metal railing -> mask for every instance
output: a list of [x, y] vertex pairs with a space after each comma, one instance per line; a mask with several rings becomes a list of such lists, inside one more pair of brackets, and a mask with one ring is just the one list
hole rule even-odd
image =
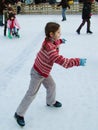
[[[22, 4], [21, 8], [21, 12], [19, 13], [24, 14], [61, 14], [61, 7], [57, 7], [57, 4], [51, 6], [49, 3], [45, 3], [43, 4], [36, 5], [34, 4], [28, 5]], [[74, 2], [74, 4], [70, 5], [70, 9], [67, 9], [66, 13], [69, 14], [77, 14], [81, 13], [83, 5], [81, 2], [81, 4], [77, 2]], [[92, 13], [94, 14], [98, 14], [98, 2], [94, 2], [92, 5]], [[14, 6], [15, 11], [16, 10], [16, 6]]]

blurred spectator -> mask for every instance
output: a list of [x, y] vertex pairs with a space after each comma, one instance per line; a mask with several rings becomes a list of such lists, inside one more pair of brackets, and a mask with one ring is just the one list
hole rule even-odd
[[15, 15], [16, 14], [11, 13], [10, 12], [9, 17], [7, 21], [8, 35], [8, 36], [11, 40], [14, 36], [19, 38], [20, 37], [19, 32], [20, 26]]
[[0, 0], [0, 26], [1, 26], [5, 25], [3, 23], [3, 11], [6, 7], [6, 3], [5, 0]]
[[18, 0], [16, 4], [17, 6], [17, 14], [20, 14], [21, 10], [21, 4], [22, 4], [21, 0]]
[[35, 4], [40, 4], [41, 2], [41, 0], [35, 0]]
[[52, 7], [54, 10], [55, 6], [56, 0], [49, 0], [49, 3]]
[[6, 9], [4, 11], [4, 36], [6, 36], [7, 26], [7, 21], [9, 17], [9, 16], [11, 13], [16, 14], [15, 10], [13, 9], [11, 4], [8, 4]]
[[49, 0], [49, 4], [53, 5], [54, 4], [56, 3], [56, 0]]
[[90, 34], [94, 33], [90, 30], [91, 23], [90, 21], [91, 15], [91, 7], [92, 3], [91, 0], [85, 0], [83, 3], [82, 16], [82, 23], [81, 23], [76, 31], [79, 35], [82, 28], [85, 24], [86, 22], [87, 24], [87, 31], [85, 31], [89, 34]]
[[67, 0], [61, 0], [61, 2], [56, 6], [61, 6], [62, 8], [62, 21], [65, 21], [66, 19], [66, 11], [68, 7], [70, 10], [70, 7]]

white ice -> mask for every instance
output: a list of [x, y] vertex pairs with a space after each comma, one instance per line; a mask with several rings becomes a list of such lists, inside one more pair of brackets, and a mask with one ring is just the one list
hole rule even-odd
[[0, 27], [0, 130], [21, 130], [22, 128], [17, 124], [13, 116], [20, 102], [28, 88], [30, 79], [30, 71], [37, 53], [40, 48], [45, 37], [44, 30], [46, 23], [51, 21], [58, 22], [61, 26], [61, 32], [62, 30], [61, 38], [66, 38], [67, 40], [66, 44], [61, 45], [60, 52], [64, 57], [73, 58], [71, 57], [87, 58], [86, 66], [82, 67], [75, 67], [68, 69], [66, 69], [56, 64], [54, 66], [51, 73], [57, 85], [56, 89], [57, 95], [56, 99], [62, 102], [62, 108], [51, 108], [46, 106], [46, 90], [42, 85], [35, 99], [30, 106], [25, 115], [26, 126], [22, 129], [26, 130], [98, 130], [98, 24], [97, 26], [98, 20], [98, 15], [93, 15], [91, 19], [91, 31], [93, 31], [93, 35], [86, 34], [86, 25], [82, 28], [80, 36], [76, 32], [76, 30], [82, 21], [81, 15], [67, 15], [67, 21], [62, 22], [61, 19], [62, 19], [61, 15], [18, 15], [17, 18], [21, 26], [20, 33], [21, 38], [17, 39], [18, 38], [9, 39], [3, 36], [3, 27]]

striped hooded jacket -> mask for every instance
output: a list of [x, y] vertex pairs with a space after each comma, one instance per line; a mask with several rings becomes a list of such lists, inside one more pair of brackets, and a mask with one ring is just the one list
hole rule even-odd
[[71, 59], [65, 58], [61, 55], [59, 55], [59, 47], [61, 43], [62, 45], [62, 39], [56, 40], [58, 41], [54, 41], [51, 39], [49, 40], [45, 39], [40, 50], [37, 55], [33, 66], [36, 71], [41, 75], [44, 77], [48, 77], [48, 75], [49, 75], [54, 63], [56, 63], [64, 67], [65, 68], [69, 68], [75, 66], [79, 66], [80, 59], [78, 58], [69, 58]]

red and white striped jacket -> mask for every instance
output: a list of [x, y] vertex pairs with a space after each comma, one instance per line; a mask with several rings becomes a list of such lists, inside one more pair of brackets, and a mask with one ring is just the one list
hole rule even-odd
[[79, 66], [80, 59], [78, 58], [69, 58], [71, 59], [65, 58], [61, 55], [59, 55], [59, 46], [62, 42], [62, 39], [56, 40], [58, 41], [53, 41], [51, 38], [50, 41], [48, 41], [45, 39], [39, 52], [38, 53], [33, 66], [36, 71], [41, 75], [45, 77], [49, 77], [47, 76], [49, 75], [54, 63], [56, 63], [66, 68], [72, 67], [75, 66]]

